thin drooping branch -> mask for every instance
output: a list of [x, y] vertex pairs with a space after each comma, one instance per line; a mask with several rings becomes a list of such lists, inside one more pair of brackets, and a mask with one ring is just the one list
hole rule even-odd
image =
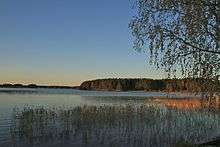
[[164, 30], [170, 33], [170, 35], [181, 41], [185, 44], [192, 47], [193, 48], [200, 51], [210, 53], [216, 54], [220, 55], [220, 51], [217, 51], [205, 49], [199, 47], [191, 43], [180, 37], [176, 35], [170, 30], [163, 28], [161, 29]]

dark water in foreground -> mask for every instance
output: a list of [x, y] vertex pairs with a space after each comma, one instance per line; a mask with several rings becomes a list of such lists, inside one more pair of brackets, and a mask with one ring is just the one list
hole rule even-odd
[[[220, 135], [220, 116], [219, 112], [209, 112], [200, 110], [194, 111], [185, 111], [170, 109], [156, 105], [149, 100], [149, 97], [158, 96], [165, 97], [166, 93], [126, 92], [103, 92], [56, 89], [0, 89], [0, 147], [9, 146], [34, 146], [38, 147], [43, 146], [128, 146], [173, 146], [187, 142], [193, 144], [205, 141], [213, 137]], [[170, 97], [183, 97], [175, 94]]]

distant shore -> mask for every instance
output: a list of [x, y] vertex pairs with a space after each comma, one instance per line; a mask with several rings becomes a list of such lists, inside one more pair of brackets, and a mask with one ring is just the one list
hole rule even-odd
[[[201, 109], [206, 107], [209, 105], [207, 101], [208, 100], [203, 99], [202, 96], [197, 93], [197, 95], [194, 94], [196, 93], [184, 91], [180, 91], [180, 86], [178, 91], [172, 90], [171, 92], [166, 89], [150, 89], [146, 90], [136, 89], [130, 90], [132, 89], [114, 89], [114, 87], [111, 87], [112, 85], [114, 86], [114, 82], [119, 82], [120, 85], [121, 79], [119, 81], [110, 79], [112, 80], [107, 79], [107, 80], [87, 81], [83, 83], [79, 86], [50, 86], [31, 84], [27, 85], [19, 84], [0, 84], [0, 88], [23, 88], [36, 89], [40, 88], [49, 89], [74, 89], [90, 91], [102, 91], [123, 92], [128, 91], [126, 92], [133, 91], [143, 91], [147, 93], [148, 92], [158, 92], [167, 93], [167, 92], [172, 95], [163, 96], [165, 97], [152, 96], [154, 102], [165, 105], [167, 107], [169, 107], [179, 109]], [[212, 107], [215, 108], [220, 109], [220, 98], [215, 99], [217, 100], [212, 101]], [[150, 87], [152, 83], [149, 83], [153, 81], [147, 80], [144, 82], [148, 82], [149, 85], [144, 85]], [[111, 86], [103, 89], [102, 85], [106, 86]], [[178, 85], [173, 81], [171, 82], [175, 85]], [[121, 88], [122, 88], [123, 84], [127, 84], [122, 82]], [[97, 83], [93, 86], [93, 82]], [[142, 87], [144, 84], [142, 80], [142, 82]], [[85, 84], [86, 86], [90, 86], [85, 88]], [[154, 82], [154, 86], [156, 85]], [[158, 81], [157, 79], [156, 84]], [[168, 85], [171, 86], [173, 85]]]
[[[201, 79], [183, 78], [185, 79], [148, 79], [144, 78], [126, 79], [118, 79], [114, 78], [112, 79], [100, 79], [88, 81], [84, 81], [80, 86], [68, 86], [44, 85], [30, 84], [26, 85], [22, 84], [12, 84], [8, 83], [4, 84], [0, 84], [0, 88], [40, 88], [61, 89], [77, 89], [81, 90], [100, 91], [119, 91], [117, 92], [124, 91], [136, 91], [157, 92], [182, 92], [180, 93], [188, 92], [193, 93], [196, 91], [202, 91], [201, 86]], [[220, 91], [220, 80], [217, 84], [217, 87], [219, 87], [218, 91]]]
[[[142, 91], [153, 92], [151, 91], [158, 92], [189, 92], [202, 91], [201, 87], [201, 83], [205, 80], [203, 79], [184, 78], [182, 79], [153, 79], [137, 78], [135, 79], [100, 79], [88, 81], [83, 82], [79, 87], [80, 90], [85, 90], [106, 91]], [[220, 80], [217, 84], [217, 88], [218, 86], [220, 92]]]
[[20, 84], [0, 84], [0, 88], [41, 88], [56, 89], [77, 89], [80, 87], [78, 86], [51, 86], [47, 85], [49, 86], [43, 85], [29, 84], [28, 85]]

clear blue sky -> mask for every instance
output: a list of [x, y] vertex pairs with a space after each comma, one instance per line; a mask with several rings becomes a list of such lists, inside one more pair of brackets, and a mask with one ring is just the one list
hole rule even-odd
[[0, 83], [31, 83], [57, 85], [77, 85], [86, 80], [101, 78], [133, 78], [137, 77], [146, 78], [158, 78], [165, 77], [161, 71], [154, 70], [154, 67], [148, 65], [148, 62], [145, 54], [136, 52], [132, 47], [132, 39], [131, 34], [128, 28], [128, 24], [132, 16], [132, 0], [56, 0], [0, 0], [0, 16], [1, 20], [0, 27]]

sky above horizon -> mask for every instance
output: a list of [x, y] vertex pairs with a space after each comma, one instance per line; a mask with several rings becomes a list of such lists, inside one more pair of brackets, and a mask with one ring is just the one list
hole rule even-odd
[[131, 0], [122, 1], [116, 0], [95, 0], [91, 1], [69, 0], [21, 0], [17, 1], [13, 0], [0, 0], [0, 16], [1, 20], [0, 27], [0, 83], [21, 83], [26, 84], [33, 83], [47, 85], [79, 85], [82, 81], [100, 78], [163, 78], [167, 76], [160, 70], [156, 70], [153, 66], [150, 66], [147, 57], [144, 53], [139, 53], [132, 48], [132, 37], [128, 25], [133, 15], [134, 10], [132, 8], [133, 4]]

